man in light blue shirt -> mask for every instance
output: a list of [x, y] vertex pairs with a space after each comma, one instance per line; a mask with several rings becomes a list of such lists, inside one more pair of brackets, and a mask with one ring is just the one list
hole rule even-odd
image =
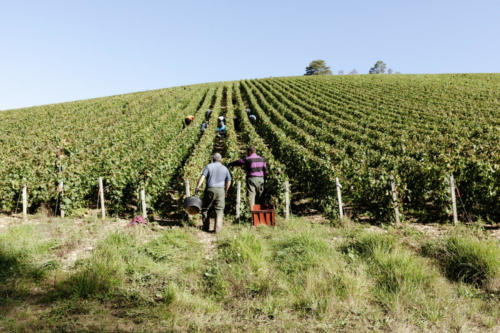
[[196, 196], [206, 177], [207, 180], [207, 185], [204, 193], [203, 200], [202, 214], [203, 226], [202, 230], [209, 232], [210, 221], [209, 216], [209, 212], [212, 207], [215, 207], [216, 217], [215, 232], [217, 233], [222, 230], [225, 202], [225, 197], [227, 196], [227, 192], [231, 184], [231, 176], [228, 169], [221, 163], [222, 159], [221, 155], [219, 153], [215, 153], [212, 157], [213, 163], [208, 164], [204, 169], [196, 187], [195, 192]]

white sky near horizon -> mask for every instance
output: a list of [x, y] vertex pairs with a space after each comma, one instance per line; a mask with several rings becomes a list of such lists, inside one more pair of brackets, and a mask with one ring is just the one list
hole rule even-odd
[[500, 1], [366, 1], [220, 1], [48, 1], [1, 1], [0, 6], [0, 110], [82, 99], [189, 84], [260, 77], [300, 75], [311, 60], [324, 59], [334, 72], [341, 70], [348, 74], [353, 68], [364, 74], [380, 58], [392, 69], [406, 73], [435, 73], [500, 72]]

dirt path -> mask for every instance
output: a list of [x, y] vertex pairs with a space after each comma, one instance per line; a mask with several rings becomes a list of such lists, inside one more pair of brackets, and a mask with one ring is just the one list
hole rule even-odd
[[319, 224], [328, 223], [328, 219], [323, 216], [324, 215], [318, 214], [312, 214], [314, 215], [311, 215], [303, 216], [312, 223]]
[[[215, 137], [213, 149], [212, 154], [216, 153], [220, 153], [223, 156], [225, 156], [225, 140], [226, 136], [220, 136], [218, 133]], [[221, 102], [221, 111], [219, 115], [219, 116], [223, 116], [226, 117], [227, 113], [227, 87], [224, 87]], [[225, 125], [228, 126], [228, 123], [226, 118]]]
[[199, 230], [200, 231], [196, 232], [196, 237], [198, 240], [202, 245], [205, 259], [210, 260], [212, 259], [216, 251], [216, 234], [214, 233], [209, 233]]
[[494, 230], [489, 230], [488, 233], [493, 237], [499, 240], [500, 240], [500, 229], [496, 229]]
[[10, 216], [0, 216], [0, 233], [4, 232], [12, 225], [21, 225], [23, 222], [22, 218], [18, 217]]
[[[444, 237], [453, 230], [453, 226], [449, 224], [439, 224], [435, 223], [431, 224], [413, 223], [409, 223], [404, 226], [418, 232], [424, 234], [427, 238], [434, 239]], [[324, 223], [328, 223], [328, 219], [322, 215], [318, 213], [314, 214], [310, 214], [302, 216], [308, 220], [312, 223], [317, 223], [321, 224]], [[489, 228], [485, 228], [485, 233], [490, 237], [495, 239], [500, 240], [500, 228], [491, 227]], [[365, 229], [366, 231], [376, 233], [385, 233], [388, 231], [380, 226], [374, 225], [367, 225]], [[295, 215], [300, 216], [300, 213]]]

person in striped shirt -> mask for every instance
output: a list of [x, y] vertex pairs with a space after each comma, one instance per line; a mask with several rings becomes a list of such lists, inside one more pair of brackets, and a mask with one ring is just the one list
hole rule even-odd
[[247, 156], [241, 159], [229, 163], [228, 167], [238, 166], [243, 167], [246, 173], [247, 195], [250, 209], [252, 210], [255, 204], [256, 200], [258, 201], [262, 195], [264, 191], [265, 178], [268, 174], [267, 166], [265, 160], [260, 156], [256, 154], [256, 148], [250, 145], [247, 149]]

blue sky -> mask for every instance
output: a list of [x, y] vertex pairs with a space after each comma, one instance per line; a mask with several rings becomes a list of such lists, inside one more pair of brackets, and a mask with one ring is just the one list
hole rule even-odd
[[355, 67], [359, 73], [365, 73], [380, 58], [391, 68], [408, 73], [500, 72], [500, 1], [382, 1], [216, 1], [49, 1], [20, 1], [0, 1], [0, 110], [196, 83], [258, 77], [302, 75], [307, 64], [313, 59], [325, 59], [335, 72], [341, 69], [347, 73]]

